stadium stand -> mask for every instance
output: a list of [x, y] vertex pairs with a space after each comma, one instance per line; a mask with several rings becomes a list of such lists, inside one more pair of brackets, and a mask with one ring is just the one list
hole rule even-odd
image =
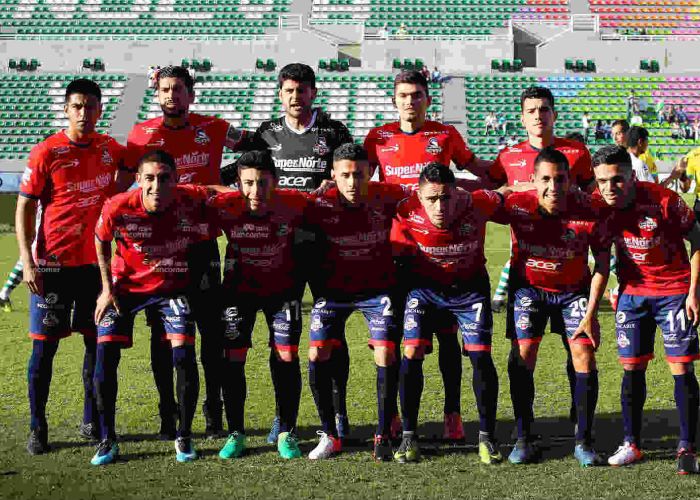
[[[67, 125], [63, 111], [65, 85], [73, 79], [84, 75], [48, 73], [27, 74], [7, 73], [0, 73], [0, 159], [21, 159], [26, 157], [33, 146], [47, 136]], [[101, 85], [103, 96], [103, 115], [97, 126], [100, 131], [107, 132], [110, 128], [110, 123], [118, 106], [127, 81], [126, 75], [100, 73], [89, 76]]]
[[601, 28], [612, 28], [623, 34], [672, 35], [700, 35], [700, 8], [697, 2], [692, 0], [589, 0], [589, 6], [591, 13], [599, 15]]

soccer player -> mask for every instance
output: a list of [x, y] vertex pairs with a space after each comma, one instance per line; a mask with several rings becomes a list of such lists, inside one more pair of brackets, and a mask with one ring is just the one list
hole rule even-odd
[[228, 239], [224, 268], [222, 320], [224, 325], [223, 337], [225, 356], [222, 384], [229, 432], [229, 438], [218, 455], [224, 459], [241, 457], [246, 448], [244, 410], [246, 395], [245, 364], [248, 350], [252, 345], [252, 335], [258, 311], [264, 312], [270, 334], [269, 346], [276, 361], [272, 375], [279, 415], [278, 451], [284, 459], [299, 458], [301, 454], [294, 431], [296, 424], [302, 386], [299, 366], [298, 347], [302, 328], [301, 311], [301, 291], [297, 285], [298, 261], [295, 257], [295, 234], [303, 222], [305, 212], [310, 203], [309, 196], [296, 190], [276, 190], [277, 172], [269, 151], [253, 151], [242, 154], [237, 163], [239, 174], [239, 192], [222, 193], [209, 202], [217, 213], [217, 223]]
[[[404, 71], [395, 76], [393, 102], [398, 111], [399, 120], [370, 130], [364, 142], [372, 167], [376, 168], [380, 181], [403, 185], [414, 190], [418, 188], [418, 179], [423, 168], [432, 162], [448, 165], [453, 161], [458, 169], [473, 170], [481, 175], [487, 165], [476, 158], [466, 145], [462, 137], [454, 126], [441, 124], [427, 119], [427, 110], [432, 100], [429, 94], [428, 82], [419, 71]], [[444, 438], [454, 440], [464, 439], [460, 403], [462, 369], [460, 348], [457, 336], [458, 326], [450, 316], [436, 316], [437, 334], [440, 343], [439, 364], [443, 380], [445, 396], [444, 409]]]
[[[624, 369], [621, 392], [621, 400], [625, 441], [607, 461], [614, 466], [631, 464], [642, 459], [641, 444], [642, 412], [647, 393], [645, 375], [648, 363], [653, 357], [655, 331], [658, 326], [662, 331], [667, 362], [674, 379], [674, 394], [680, 422], [680, 438], [677, 450], [677, 470], [679, 474], [697, 473], [698, 469], [695, 448], [699, 398], [698, 384], [694, 371], [694, 361], [699, 358], [697, 328], [700, 317], [698, 294], [698, 279], [700, 268], [700, 229], [692, 211], [675, 192], [655, 184], [635, 180], [630, 156], [622, 147], [611, 146], [600, 149], [593, 157], [593, 164], [601, 199], [614, 213], [610, 226], [619, 261], [618, 274], [620, 293], [616, 316], [618, 354]], [[689, 240], [691, 247], [690, 261], [683, 240]]]
[[13, 268], [8, 275], [7, 279], [0, 293], [0, 308], [2, 308], [3, 312], [12, 312], [12, 306], [10, 297], [15, 288], [23, 281], [23, 264], [21, 258], [18, 259]]
[[392, 230], [392, 243], [401, 262], [401, 275], [407, 279], [408, 292], [404, 311], [404, 356], [401, 362], [400, 383], [403, 424], [403, 440], [394, 457], [399, 462], [419, 461], [420, 455], [416, 431], [423, 380], [422, 366], [425, 354], [432, 350], [432, 323], [436, 315], [448, 313], [455, 316], [461, 327], [465, 356], [469, 356], [473, 369], [473, 387], [480, 418], [479, 453], [482, 463], [499, 463], [502, 459], [494, 437], [498, 388], [498, 379], [491, 355], [492, 319], [489, 280], [485, 266], [484, 243], [486, 222], [503, 204], [503, 197], [496, 192], [478, 191], [459, 198], [454, 175], [447, 166], [432, 161], [421, 170], [418, 191], [400, 203]]
[[[103, 201], [112, 194], [115, 184], [115, 176], [123, 160], [123, 147], [110, 137], [96, 132], [94, 127], [101, 115], [101, 90], [95, 82], [78, 78], [66, 87], [64, 111], [68, 119], [68, 128], [51, 136], [33, 148], [21, 182], [16, 214], [16, 228], [24, 279], [31, 291], [29, 336], [34, 340], [28, 367], [28, 377], [30, 412], [30, 433], [27, 449], [30, 454], [40, 454], [49, 451], [46, 410], [52, 373], [53, 360], [60, 340], [75, 331], [82, 333], [85, 349], [82, 374], [85, 394], [83, 417], [80, 434], [92, 438], [97, 437], [98, 429], [93, 383], [96, 331], [93, 316], [100, 285], [94, 246], [89, 236], [98, 218]], [[39, 202], [42, 209], [37, 226], [36, 217]]]
[[[334, 150], [341, 145], [354, 140], [345, 125], [331, 117], [320, 108], [313, 106], [317, 93], [315, 72], [306, 64], [293, 63], [283, 67], [278, 74], [278, 96], [285, 111], [284, 115], [276, 119], [263, 122], [249, 139], [242, 142], [238, 149], [255, 150], [270, 150], [277, 171], [278, 187], [308, 192], [315, 191], [330, 179]], [[331, 363], [333, 368], [332, 378], [338, 433], [345, 438], [350, 433], [346, 405], [346, 389], [349, 372], [349, 358], [347, 345], [343, 339], [342, 345], [333, 351]], [[302, 230], [297, 232], [297, 244], [300, 248], [295, 252], [301, 259], [312, 254], [309, 248], [311, 237]], [[315, 263], [306, 258], [306, 271], [300, 271], [299, 296], [303, 296], [306, 278], [314, 274]], [[278, 407], [267, 441], [272, 444], [278, 441], [280, 422]], [[222, 171], [224, 183], [228, 185], [236, 180], [237, 170], [235, 162]], [[270, 360], [270, 369], [273, 374], [273, 381], [277, 377], [274, 373], [280, 365], [279, 359], [271, 351]], [[310, 282], [311, 292], [315, 294], [314, 283]], [[280, 370], [289, 370], [285, 364]]]
[[317, 237], [315, 258], [319, 265], [314, 306], [310, 314], [309, 381], [322, 425], [319, 444], [309, 455], [309, 459], [325, 459], [340, 451], [342, 447], [334, 417], [335, 411], [331, 385], [332, 353], [342, 342], [345, 336], [345, 322], [354, 310], [362, 312], [368, 324], [370, 335], [369, 346], [373, 349], [377, 373], [378, 424], [374, 442], [374, 456], [377, 461], [391, 460], [392, 452], [389, 436], [392, 419], [396, 412], [398, 368], [395, 352], [400, 333], [396, 315], [396, 276], [389, 237], [392, 221], [398, 202], [406, 196], [406, 192], [401, 186], [370, 182], [371, 173], [366, 151], [359, 145], [349, 143], [335, 149], [332, 175], [337, 187], [318, 197], [309, 213], [308, 223], [316, 232]]
[[[191, 441], [191, 429], [199, 391], [199, 379], [195, 351], [195, 327], [186, 293], [189, 279], [188, 250], [195, 243], [210, 236], [205, 204], [209, 191], [203, 186], [178, 185], [175, 159], [164, 151], [151, 151], [141, 158], [136, 176], [139, 188], [113, 197], [105, 203], [95, 230], [95, 244], [100, 270], [102, 288], [94, 314], [98, 337], [95, 382], [100, 421], [101, 441], [91, 462], [94, 466], [115, 462], [119, 453], [115, 430], [115, 416], [118, 382], [117, 372], [122, 349], [132, 346], [134, 318], [139, 311], [146, 311], [153, 332], [161, 334], [172, 346], [172, 364], [176, 370], [179, 421], [175, 443], [177, 462], [188, 462], [198, 457]], [[118, 248], [112, 260], [112, 240]]]
[[630, 128], [629, 123], [624, 119], [620, 119], [613, 122], [611, 128], [611, 132], [612, 138], [615, 144], [622, 147], [627, 147], [627, 134]]
[[[187, 69], [177, 66], [168, 66], [158, 70], [156, 93], [163, 115], [135, 125], [129, 135], [127, 142], [127, 166], [133, 170], [142, 156], [149, 151], [164, 150], [174, 157], [177, 165], [177, 181], [184, 184], [221, 185], [221, 162], [223, 147], [236, 150], [244, 140], [247, 134], [221, 119], [190, 112], [189, 108], [195, 99], [194, 81]], [[201, 358], [205, 381], [205, 398], [203, 404], [207, 437], [218, 437], [222, 431], [222, 406], [220, 373], [222, 357], [217, 298], [221, 279], [219, 250], [216, 241], [218, 233], [213, 229], [209, 238], [193, 246], [190, 257], [191, 289], [186, 293], [202, 338]], [[173, 439], [175, 432], [175, 406], [170, 346], [156, 334], [151, 338], [151, 361], [155, 381], [160, 397], [161, 439]]]
[[[497, 222], [510, 224], [514, 242], [512, 262], [513, 283], [512, 308], [508, 318], [508, 330], [513, 340], [509, 366], [510, 388], [517, 428], [518, 439], [509, 457], [510, 463], [519, 464], [536, 461], [537, 451], [532, 442], [531, 425], [533, 421], [534, 373], [538, 351], [548, 319], [556, 314], [563, 318], [575, 370], [576, 445], [573, 453], [582, 466], [598, 465], [601, 460], [591, 446], [591, 433], [598, 393], [598, 379], [594, 351], [598, 348], [600, 336], [597, 311], [609, 274], [609, 240], [606, 230], [606, 219], [587, 201], [581, 201], [569, 189], [569, 164], [565, 155], [551, 146], [540, 150], [534, 161], [534, 183], [537, 189], [509, 195]], [[587, 263], [589, 247], [593, 253], [595, 264], [592, 277]]]

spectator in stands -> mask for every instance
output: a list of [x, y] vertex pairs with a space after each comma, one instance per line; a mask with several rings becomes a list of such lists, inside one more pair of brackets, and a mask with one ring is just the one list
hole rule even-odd
[[511, 137], [506, 143], [507, 146], [510, 147], [514, 146], [520, 142], [515, 134], [511, 136]]
[[156, 73], [156, 68], [153, 66], [149, 66], [147, 73], [147, 82], [148, 88], [152, 89], [155, 88], [155, 81], [154, 77]]
[[635, 92], [632, 88], [627, 98], [627, 111], [629, 117], [639, 112], [639, 103], [638, 99], [635, 94]]
[[670, 124], [675, 121], [676, 117], [676, 111], [673, 103], [665, 108], [664, 115], [664, 120], [665, 122]]
[[615, 144], [622, 147], [627, 147], [627, 134], [629, 130], [630, 126], [627, 120], [621, 119], [613, 121], [611, 130], [612, 138]]
[[665, 108], [665, 103], [663, 99], [659, 97], [659, 99], [656, 103], [655, 107], [655, 111], [659, 125], [663, 124], [665, 120], [665, 116], [664, 112]]
[[649, 135], [647, 129], [640, 127], [632, 126], [627, 135], [627, 150], [631, 157], [633, 170], [638, 181], [655, 182], [649, 171], [647, 164], [638, 157], [648, 149], [648, 139]]
[[490, 111], [485, 120], [485, 134], [488, 135], [489, 129], [492, 129], [496, 134], [497, 132], [497, 119], [494, 111]]
[[431, 79], [431, 73], [429, 69], [427, 66], [423, 66], [420, 72], [422, 75], [426, 80], [426, 81], [430, 81]]
[[642, 117], [638, 112], [631, 117], [630, 124], [632, 126], [639, 126], [643, 125], [643, 119]]
[[648, 111], [649, 107], [649, 103], [646, 97], [642, 96], [641, 95], [638, 102], [638, 106], [639, 114], [645, 117]]
[[681, 133], [683, 139], [689, 138], [691, 135], [689, 119], [686, 113], [683, 109], [683, 105], [680, 103], [676, 112], [676, 120], [678, 123]]
[[409, 33], [405, 23], [401, 23], [401, 24], [396, 34], [399, 37], [404, 37], [408, 35]]
[[692, 127], [693, 131], [693, 136], [695, 141], [698, 141], [698, 137], [700, 136], [700, 116], [696, 116], [694, 119]]
[[442, 78], [441, 73], [437, 67], [438, 66], [435, 66], [432, 72], [431, 77], [431, 81], [437, 83], [441, 82]]
[[612, 126], [609, 120], [605, 120], [603, 127], [604, 133], [604, 139], [609, 141], [612, 137]]
[[681, 128], [679, 124], [675, 119], [671, 123], [671, 138], [675, 140], [681, 139], [682, 135]]
[[581, 122], [582, 128], [582, 134], [585, 140], [584, 143], [587, 143], [590, 127], [590, 122], [589, 117], [587, 112], [584, 112], [582, 116]]
[[507, 115], [502, 111], [500, 111], [497, 116], [498, 128], [505, 137], [507, 134], [508, 123], [507, 119]]
[[378, 34], [380, 38], [385, 39], [389, 39], [392, 33], [392, 29], [388, 23], [384, 23], [383, 27], [379, 30]]
[[595, 131], [595, 139], [596, 141], [600, 141], [604, 140], [605, 136], [604, 126], [602, 120], [598, 120], [596, 124]]
[[500, 136], [498, 142], [497, 149], [499, 152], [504, 149], [506, 148], [506, 137], [504, 136]]

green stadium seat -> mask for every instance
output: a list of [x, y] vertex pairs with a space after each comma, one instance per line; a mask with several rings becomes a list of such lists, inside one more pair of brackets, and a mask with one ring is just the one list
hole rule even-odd
[[265, 65], [263, 59], [258, 58], [257, 60], [256, 58], [255, 68], [259, 70], [263, 70]]
[[573, 59], [565, 59], [565, 69], [571, 71], [575, 70], [574, 69], [574, 63]]
[[347, 59], [341, 59], [340, 62], [340, 71], [348, 71], [349, 69], [349, 60]]
[[396, 58], [394, 58], [392, 62], [392, 68], [395, 69], [399, 69], [399, 71], [402, 67], [402, 64], [400, 59]]
[[498, 59], [492, 59], [491, 62], [491, 70], [496, 71], [500, 71], [501, 69], [501, 61]]
[[265, 69], [266, 71], [270, 72], [275, 70], [276, 68], [276, 63], [273, 59], [269, 58], [268, 58], [266, 62]]

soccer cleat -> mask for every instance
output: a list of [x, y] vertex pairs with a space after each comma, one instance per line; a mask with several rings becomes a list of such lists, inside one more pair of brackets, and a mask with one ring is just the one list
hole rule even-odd
[[677, 454], [677, 473], [680, 475], [696, 474], [699, 472], [698, 467], [698, 463], [697, 458], [695, 452], [689, 450], [685, 448], [681, 448]]
[[624, 442], [624, 444], [617, 449], [613, 455], [608, 458], [608, 464], [615, 467], [620, 466], [629, 465], [633, 463], [641, 461], [643, 458], [643, 454], [634, 443]]
[[398, 414], [395, 414], [392, 420], [390, 430], [390, 436], [392, 440], [397, 441], [402, 437], [402, 432], [403, 428], [401, 419]]
[[92, 441], [98, 441], [100, 438], [99, 431], [97, 425], [93, 423], [88, 423], [86, 424], [84, 423], [80, 425], [78, 434], [81, 438]]
[[12, 312], [12, 306], [11, 302], [9, 298], [3, 299], [5, 298], [0, 298], [0, 307], [2, 311], [8, 313]]
[[340, 438], [329, 435], [322, 431], [316, 431], [320, 438], [318, 445], [309, 454], [309, 459], [316, 460], [327, 459], [340, 452], [342, 448], [342, 442]]
[[38, 455], [46, 453], [50, 451], [50, 447], [48, 443], [47, 431], [43, 429], [32, 429], [30, 433], [28, 440], [26, 449], [30, 455]]
[[335, 419], [337, 432], [340, 439], [347, 439], [350, 434], [350, 428], [349, 421], [347, 415], [336, 414]]
[[465, 436], [461, 416], [459, 412], [452, 412], [454, 413], [445, 414], [444, 417], [443, 438], [447, 440], [458, 441], [463, 440]]
[[502, 455], [498, 448], [498, 444], [494, 441], [490, 439], [480, 439], [479, 444], [479, 457], [481, 462], [488, 465], [501, 463], [503, 459]]
[[114, 440], [106, 439], [101, 441], [97, 447], [97, 451], [91, 460], [91, 465], [106, 465], [115, 462], [119, 455], [119, 446]]
[[538, 451], [534, 444], [524, 439], [518, 439], [511, 452], [508, 458], [509, 462], [513, 464], [523, 464], [532, 463], [536, 461], [538, 457]]
[[393, 452], [391, 446], [390, 440], [387, 436], [375, 435], [374, 437], [374, 441], [373, 458], [378, 462], [387, 462], [393, 460]]
[[491, 305], [493, 314], [494, 313], [498, 313], [502, 312], [505, 308], [506, 303], [504, 299], [493, 299]]
[[589, 445], [581, 444], [576, 444], [574, 452], [574, 456], [578, 461], [581, 467], [590, 467], [602, 465], [603, 461], [596, 451]]
[[179, 437], [175, 439], [176, 460], [181, 463], [193, 461], [197, 458], [197, 454], [192, 444], [191, 438]]
[[280, 418], [276, 415], [273, 420], [272, 426], [270, 431], [267, 437], [267, 441], [270, 445], [278, 442], [278, 438], [280, 434]]
[[397, 462], [402, 463], [416, 462], [420, 461], [421, 455], [417, 437], [413, 434], [408, 434], [404, 433], [401, 443], [398, 449], [394, 454], [394, 458]]
[[238, 458], [242, 456], [246, 449], [246, 435], [236, 431], [230, 434], [225, 444], [219, 453], [219, 458], [225, 459]]
[[284, 459], [289, 459], [300, 458], [302, 454], [298, 444], [298, 439], [292, 432], [281, 432], [278, 437], [277, 444], [279, 455]]

